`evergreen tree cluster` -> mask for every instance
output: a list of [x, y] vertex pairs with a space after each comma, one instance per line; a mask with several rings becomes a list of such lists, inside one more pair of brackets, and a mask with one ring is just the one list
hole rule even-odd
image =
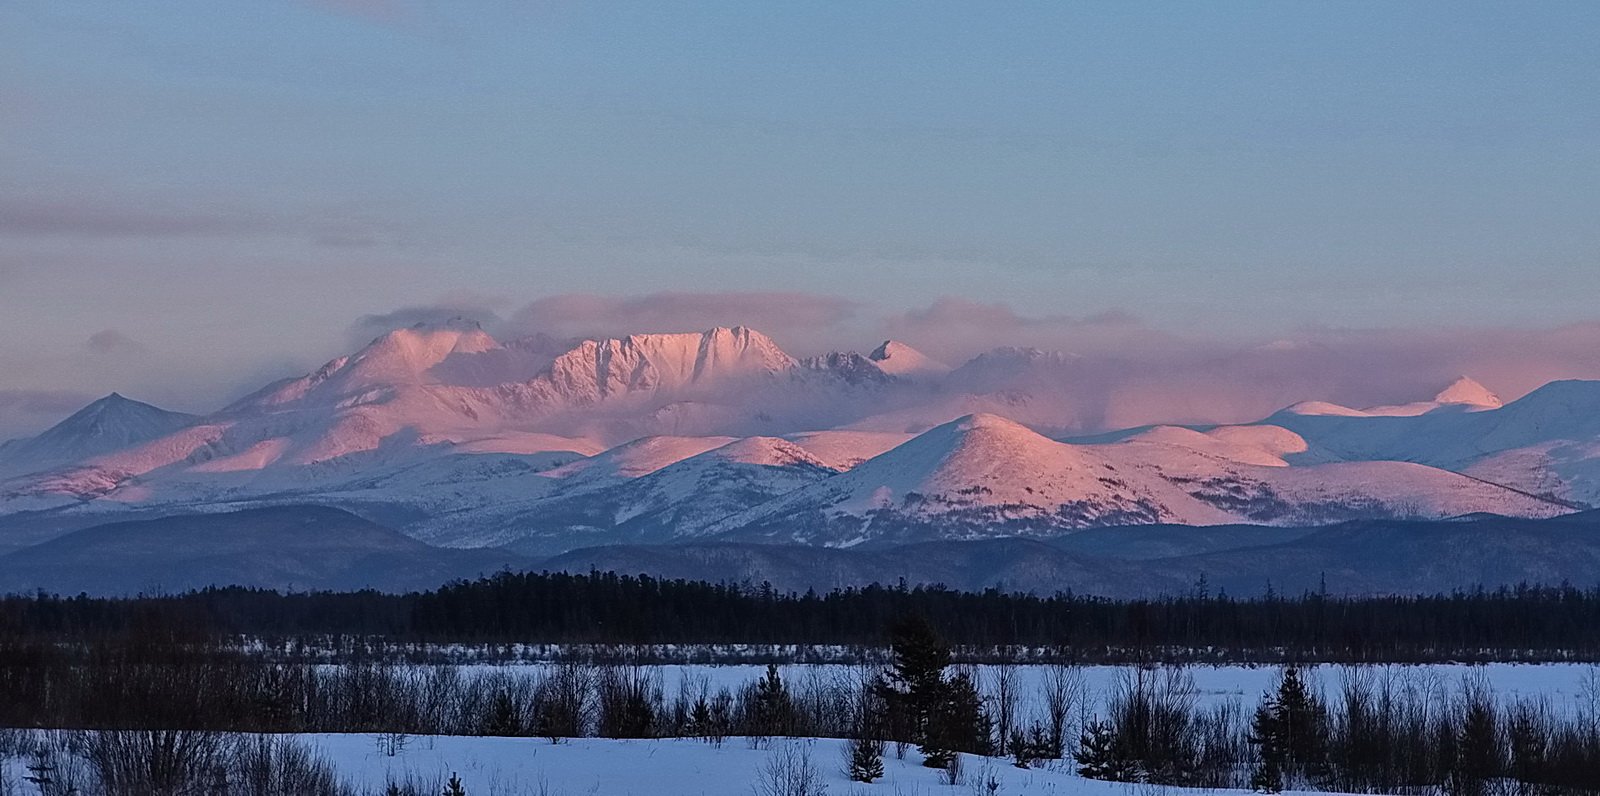
[[693, 644], [877, 646], [884, 642], [883, 629], [900, 616], [923, 616], [965, 657], [1013, 646], [1047, 649], [1056, 656], [1084, 662], [1173, 661], [1391, 662], [1592, 659], [1600, 657], [1600, 589], [1526, 587], [1428, 596], [1337, 598], [1319, 594], [1234, 598], [1203, 592], [1152, 600], [1113, 601], [1064, 593], [1049, 596], [878, 586], [819, 594], [780, 594], [768, 586], [717, 584], [598, 573], [508, 573], [401, 596], [374, 592], [282, 594], [270, 591], [230, 588], [124, 599], [40, 595], [0, 597], [0, 644], [9, 639], [77, 640], [157, 634], [175, 643], [245, 636], [270, 639], [359, 639], [362, 644], [535, 642], [596, 645]]
[[899, 731], [901, 739], [918, 744], [927, 767], [946, 769], [958, 753], [990, 754], [991, 750], [991, 724], [971, 673], [962, 670], [946, 675], [952, 659], [950, 649], [926, 620], [919, 617], [898, 621], [891, 634], [892, 668], [878, 687], [880, 696], [893, 715], [890, 725]]

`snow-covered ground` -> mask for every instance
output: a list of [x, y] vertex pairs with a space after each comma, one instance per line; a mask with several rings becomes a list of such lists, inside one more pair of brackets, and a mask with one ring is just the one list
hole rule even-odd
[[891, 747], [884, 761], [885, 777], [871, 784], [851, 782], [844, 774], [843, 741], [828, 739], [775, 740], [769, 748], [753, 749], [746, 738], [728, 738], [720, 747], [694, 740], [632, 740], [580, 739], [554, 744], [540, 739], [439, 737], [413, 738], [403, 752], [391, 757], [380, 752], [371, 735], [313, 735], [302, 737], [335, 765], [357, 787], [380, 790], [389, 780], [443, 783], [454, 771], [473, 796], [761, 796], [759, 785], [771, 762], [785, 754], [785, 746], [808, 755], [831, 796], [878, 794], [899, 796], [990, 793], [983, 784], [993, 777], [1000, 796], [1065, 796], [1069, 794], [1184, 794], [1186, 789], [1101, 782], [1079, 778], [1062, 763], [1056, 770], [1018, 769], [1005, 760], [964, 756], [962, 784], [945, 784], [942, 772], [922, 767], [914, 747], [898, 760]]
[[[537, 738], [410, 736], [393, 755], [386, 752], [380, 736], [369, 734], [317, 734], [295, 736], [362, 793], [380, 794], [391, 781], [436, 793], [454, 772], [474, 796], [764, 796], [759, 786], [771, 765], [786, 755], [804, 753], [832, 796], [993, 793], [1020, 796], [1083, 794], [1185, 794], [1191, 791], [1172, 787], [1099, 782], [1078, 777], [1069, 759], [1037, 769], [1017, 769], [1008, 760], [965, 756], [963, 784], [946, 784], [942, 772], [923, 767], [914, 747], [898, 758], [892, 744], [886, 752], [884, 778], [870, 785], [849, 781], [844, 772], [843, 741], [831, 739], [775, 739], [758, 748], [747, 738], [729, 738], [719, 745], [691, 739], [618, 740], [591, 738], [569, 739], [556, 744]], [[1308, 670], [1311, 684], [1333, 698], [1345, 677], [1363, 677], [1445, 702], [1457, 699], [1466, 678], [1483, 678], [1501, 703], [1542, 698], [1555, 712], [1588, 716], [1600, 702], [1600, 667], [1578, 664], [1496, 665], [1320, 666]], [[1273, 666], [1199, 666], [1182, 669], [1199, 709], [1236, 705], [1246, 716], [1279, 671]], [[681, 684], [736, 689], [760, 677], [765, 667], [753, 665], [669, 665], [649, 668], [670, 701]], [[793, 698], [803, 701], [812, 694], [859, 683], [871, 668], [837, 664], [779, 666]], [[1082, 680], [1083, 696], [1074, 711], [1072, 738], [1081, 719], [1101, 712], [1120, 681], [1134, 671], [1127, 667], [1091, 666], [1065, 669]], [[1018, 716], [1023, 723], [1040, 716], [1045, 682], [1054, 674], [1050, 665], [1015, 666], [1020, 702]], [[466, 665], [464, 675], [498, 673], [538, 678], [550, 664]], [[999, 668], [977, 667], [982, 690], [992, 693]], [[23, 760], [5, 762], [12, 784], [21, 782]]]
[[[1050, 768], [1018, 769], [1007, 760], [964, 755], [960, 784], [948, 784], [944, 772], [923, 767], [914, 746], [901, 760], [890, 747], [884, 759], [884, 776], [871, 784], [852, 782], [844, 772], [844, 741], [833, 739], [779, 739], [763, 742], [759, 749], [747, 738], [729, 738], [719, 745], [688, 739], [623, 740], [584, 738], [553, 744], [547, 740], [528, 738], [413, 736], [393, 756], [380, 749], [377, 736], [361, 734], [307, 734], [292, 737], [334, 767], [341, 779], [361, 794], [382, 794], [390, 783], [413, 786], [423, 793], [439, 793], [454, 774], [471, 796], [765, 796], [773, 791], [762, 789], [776, 762], [805, 758], [825, 788], [808, 792], [813, 796], [942, 796], [950, 794], [994, 796], [1143, 796], [1212, 793], [1243, 793], [1095, 781], [1072, 774], [1070, 763], [1057, 762]], [[14, 783], [23, 781], [23, 760], [10, 759], [0, 771]]]
[[[1413, 689], [1445, 700], [1459, 694], [1465, 677], [1484, 677], [1498, 700], [1544, 699], [1556, 711], [1576, 710], [1600, 685], [1600, 667], [1588, 664], [1494, 664], [1476, 665], [1447, 664], [1342, 666], [1324, 665], [1302, 668], [1309, 684], [1333, 698], [1348, 677], [1365, 677], [1375, 684], [1386, 681], [1395, 689]], [[1186, 666], [1181, 671], [1192, 680], [1196, 705], [1202, 708], [1237, 703], [1250, 709], [1273, 684], [1280, 671], [1275, 665]], [[657, 667], [664, 693], [670, 698], [686, 678], [695, 684], [703, 678], [713, 690], [722, 687], [734, 690], [763, 676], [765, 665], [666, 665]], [[779, 672], [791, 690], [802, 693], [820, 686], [857, 683], [877, 668], [839, 664], [780, 664]], [[1081, 677], [1090, 714], [1096, 712], [1133, 669], [1125, 666], [1086, 666], [1069, 668]], [[1022, 718], [1032, 717], [1043, 707], [1038, 702], [1053, 667], [1046, 665], [1018, 665], [1014, 667]], [[464, 672], [525, 671], [532, 676], [546, 664], [486, 665], [463, 666]], [[993, 692], [997, 666], [976, 665], [980, 691]]]

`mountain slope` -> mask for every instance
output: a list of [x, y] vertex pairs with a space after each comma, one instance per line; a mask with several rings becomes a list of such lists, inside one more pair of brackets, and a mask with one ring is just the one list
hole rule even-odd
[[351, 589], [369, 587], [390, 590], [434, 587], [449, 579], [490, 573], [505, 566], [526, 566], [526, 560], [495, 550], [456, 551], [433, 548], [343, 511], [318, 506], [283, 506], [236, 512], [177, 516], [108, 524], [79, 530], [0, 557], [0, 591], [21, 592], [42, 588], [62, 593], [120, 594], [178, 591], [214, 585], [239, 585], [280, 589]]
[[1533, 520], [1499, 517], [1479, 517], [1454, 521], [1358, 521], [1314, 529], [1289, 541], [1151, 562], [1154, 569], [1176, 579], [1186, 573], [1204, 573], [1210, 583], [1238, 596], [1259, 594], [1269, 586], [1287, 594], [1326, 589], [1339, 594], [1442, 593], [1475, 586], [1490, 588], [1528, 584], [1591, 583], [1600, 567], [1600, 523], [1562, 519]]
[[973, 415], [934, 429], [851, 470], [719, 522], [713, 530], [737, 539], [796, 542], [842, 546], [1013, 535], [1042, 536], [1085, 527], [1163, 523], [1205, 525], [1237, 522], [1318, 523], [1368, 517], [1442, 517], [1486, 510], [1536, 518], [1569, 512], [1568, 506], [1440, 469], [1402, 462], [1357, 462], [1292, 467], [1257, 444], [1281, 445], [1277, 436], [1225, 435], [1218, 438], [1183, 429], [1156, 430], [1110, 445], [1072, 445], [1048, 439], [1016, 423], [991, 415]]
[[977, 592], [988, 588], [1045, 593], [1070, 590], [1086, 594], [1117, 596], [1139, 596], [1182, 591], [1189, 583], [1144, 574], [1140, 566], [1077, 554], [1036, 540], [998, 539], [968, 542], [933, 542], [873, 550], [766, 544], [704, 543], [648, 546], [636, 545], [589, 548], [572, 551], [540, 563], [542, 569], [580, 573], [596, 570], [670, 578], [756, 584], [767, 582], [780, 591], [830, 590], [879, 584], [938, 585]]
[[744, 538], [774, 538], [839, 546], [920, 538], [968, 538], [1019, 533], [1041, 534], [1094, 525], [1136, 524], [1163, 521], [1221, 522], [1228, 517], [1164, 483], [1157, 483], [1137, 473], [1123, 471], [1093, 450], [1052, 441], [1018, 424], [994, 415], [974, 415], [937, 427], [840, 475], [720, 523], [718, 530], [737, 533]]
[[951, 368], [947, 365], [931, 358], [904, 343], [888, 339], [866, 356], [884, 372], [896, 376], [911, 377], [934, 376], [949, 372]]
[[116, 392], [97, 400], [35, 437], [0, 443], [0, 473], [28, 473], [89, 459], [169, 434], [194, 422], [196, 418], [191, 415], [164, 410], [149, 404], [127, 399]]
[[1600, 381], [1557, 381], [1544, 386], [1500, 408], [1448, 405], [1417, 415], [1310, 414], [1290, 408], [1261, 422], [1293, 431], [1307, 442], [1307, 451], [1290, 463], [1311, 459], [1347, 461], [1393, 460], [1414, 462], [1461, 472], [1487, 481], [1581, 505], [1600, 505]]
[[735, 441], [631, 478], [617, 478], [596, 489], [558, 490], [546, 499], [504, 505], [463, 517], [461, 524], [429, 528], [420, 535], [456, 546], [502, 545], [531, 554], [550, 554], [587, 545], [684, 541], [703, 535], [716, 521], [828, 477], [836, 472], [794, 443], [777, 438], [755, 437]]
[[541, 568], [574, 572], [603, 571], [728, 582], [770, 583], [782, 590], [857, 588], [876, 583], [939, 584], [961, 590], [1005, 589], [1046, 595], [1065, 590], [1119, 599], [1191, 593], [1202, 578], [1211, 590], [1242, 598], [1261, 594], [1270, 588], [1283, 595], [1325, 590], [1330, 594], [1439, 594], [1463, 588], [1591, 582], [1600, 564], [1600, 522], [1594, 516], [1532, 520], [1482, 516], [1449, 521], [1363, 520], [1328, 526], [1285, 528], [1255, 526], [1110, 528], [1039, 540], [1019, 539], [932, 542], [875, 548], [828, 549], [809, 546], [704, 542], [665, 546], [620, 546], [577, 550], [543, 561]]

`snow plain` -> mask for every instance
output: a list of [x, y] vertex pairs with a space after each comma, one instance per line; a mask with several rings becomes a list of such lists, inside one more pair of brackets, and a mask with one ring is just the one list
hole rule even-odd
[[769, 749], [753, 749], [746, 738], [728, 738], [720, 747], [689, 739], [635, 740], [580, 739], [553, 744], [542, 739], [441, 737], [413, 738], [404, 751], [393, 758], [380, 753], [372, 735], [310, 735], [301, 737], [334, 765], [356, 787], [379, 791], [389, 780], [445, 781], [455, 772], [472, 795], [501, 796], [759, 796], [757, 785], [770, 761], [788, 745], [808, 754], [827, 787], [828, 796], [880, 794], [887, 796], [927, 796], [988, 794], [982, 783], [992, 776], [999, 785], [997, 796], [1139, 795], [1201, 793], [1197, 790], [1087, 780], [1069, 772], [1064, 764], [1055, 769], [1018, 769], [1005, 760], [963, 755], [965, 782], [956, 785], [944, 784], [941, 772], [923, 767], [914, 748], [898, 760], [891, 749], [884, 759], [885, 777], [871, 784], [851, 782], [843, 772], [843, 741], [832, 739], [773, 740]]

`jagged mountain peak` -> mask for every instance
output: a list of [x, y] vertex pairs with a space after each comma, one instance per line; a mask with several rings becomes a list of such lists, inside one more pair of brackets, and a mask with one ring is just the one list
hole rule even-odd
[[863, 384], [886, 381], [890, 376], [871, 358], [855, 352], [831, 352], [827, 354], [806, 358], [800, 361], [800, 367], [807, 371], [827, 374], [841, 379], [850, 384]]
[[618, 338], [586, 340], [554, 360], [545, 378], [551, 392], [583, 404], [621, 395], [676, 390], [725, 377], [736, 377], [784, 372], [796, 367], [796, 361], [764, 334], [742, 326], [715, 328], [698, 333], [641, 334]]
[[955, 382], [977, 392], [1014, 388], [1020, 385], [1038, 386], [1043, 383], [1056, 383], [1068, 375], [1070, 364], [1080, 359], [1077, 355], [1028, 347], [1005, 346], [989, 350], [972, 358], [950, 373]]

